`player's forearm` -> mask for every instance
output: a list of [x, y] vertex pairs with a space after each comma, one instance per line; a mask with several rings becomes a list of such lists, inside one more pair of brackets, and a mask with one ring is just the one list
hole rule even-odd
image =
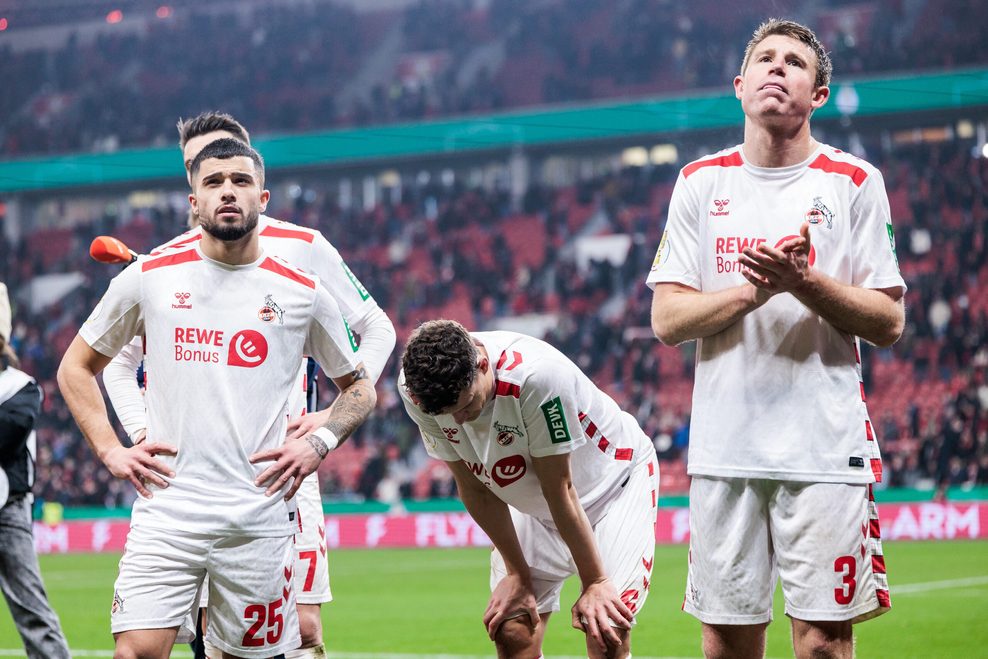
[[368, 375], [372, 382], [377, 382], [385, 368], [396, 343], [396, 333], [392, 323], [384, 311], [376, 307], [370, 314], [353, 325], [353, 329], [360, 335], [360, 345], [358, 353], [366, 368]]
[[[490, 539], [501, 555], [508, 572], [522, 577], [526, 581], [531, 580], [530, 571], [519, 543], [511, 518], [510, 512], [507, 505], [477, 481], [479, 488], [466, 483], [461, 484], [461, 478], [456, 479], [461, 498], [468, 512]], [[471, 474], [470, 478], [476, 479]]]
[[770, 296], [749, 284], [713, 292], [702, 292], [683, 286], [662, 283], [655, 285], [651, 314], [651, 323], [654, 334], [663, 344], [672, 345], [713, 335], [729, 327], [768, 300]]
[[103, 380], [106, 391], [116, 414], [127, 433], [132, 436], [136, 432], [147, 427], [147, 418], [144, 398], [136, 381], [136, 370], [139, 365], [140, 359], [135, 363], [129, 354], [125, 355], [129, 346], [114, 358], [103, 371]]
[[61, 393], [85, 439], [101, 461], [108, 452], [120, 444], [107, 416], [106, 408], [94, 374], [84, 366], [63, 361], [57, 373], [57, 379]]
[[329, 430], [342, 442], [354, 432], [366, 419], [373, 410], [376, 404], [376, 391], [370, 379], [362, 376], [343, 389], [330, 408], [328, 418], [324, 426]]
[[551, 512], [553, 520], [561, 537], [569, 549], [584, 587], [607, 576], [602, 561], [597, 550], [592, 528], [571, 481], [567, 480], [555, 483], [543, 483], [542, 489]]
[[901, 299], [894, 299], [884, 292], [842, 284], [815, 269], [811, 269], [805, 282], [799, 289], [791, 291], [793, 295], [808, 308], [836, 328], [881, 347], [887, 347], [896, 342], [901, 335], [904, 327], [904, 305]]

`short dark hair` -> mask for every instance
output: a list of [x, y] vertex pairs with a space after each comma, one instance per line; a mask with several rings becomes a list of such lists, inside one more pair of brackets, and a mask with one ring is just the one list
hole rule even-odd
[[463, 391], [470, 387], [477, 376], [477, 365], [478, 351], [470, 334], [460, 323], [450, 320], [435, 320], [425, 322], [413, 331], [403, 352], [402, 361], [406, 389], [425, 413], [435, 416], [456, 403]]
[[743, 75], [749, 64], [750, 57], [756, 46], [769, 36], [779, 35], [791, 38], [806, 44], [816, 56], [816, 74], [814, 84], [816, 88], [829, 86], [831, 79], [833, 68], [830, 58], [825, 48], [811, 29], [797, 22], [788, 20], [772, 18], [764, 22], [756, 29], [746, 47], [740, 73]]
[[242, 156], [252, 158], [258, 171], [259, 183], [263, 188], [264, 176], [264, 165], [263, 160], [259, 153], [244, 142], [231, 138], [221, 138], [210, 143], [200, 151], [193, 161], [190, 167], [190, 175], [194, 181], [203, 161], [210, 158], [225, 159]]
[[249, 145], [250, 139], [247, 129], [230, 114], [214, 111], [201, 113], [190, 119], [179, 119], [176, 125], [179, 135], [179, 148], [184, 149], [189, 140], [202, 135], [218, 131], [225, 131], [233, 135], [238, 139]]

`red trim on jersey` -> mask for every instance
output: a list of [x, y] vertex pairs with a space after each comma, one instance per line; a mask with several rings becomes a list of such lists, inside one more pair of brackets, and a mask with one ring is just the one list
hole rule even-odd
[[497, 370], [501, 369], [507, 358], [507, 354], [506, 351], [503, 351], [500, 356], [498, 361], [496, 365], [496, 370]]
[[881, 539], [881, 532], [880, 523], [878, 519], [869, 519], [870, 537], [877, 539]]
[[191, 249], [175, 254], [170, 254], [150, 260], [144, 261], [142, 265], [142, 272], [147, 272], [157, 268], [171, 266], [189, 262], [192, 262], [201, 260], [197, 251]]
[[655, 466], [653, 462], [649, 462], [648, 465], [648, 472], [649, 476], [653, 476], [654, 474], [654, 468]]
[[652, 489], [651, 493], [652, 503], [652, 507], [655, 508], [657, 504], [657, 498], [656, 491]]
[[203, 234], [199, 233], [195, 235], [173, 243], [167, 243], [164, 245], [154, 249], [150, 254], [151, 256], [155, 256], [170, 250], [201, 240]]
[[260, 236], [278, 238], [288, 238], [300, 240], [305, 242], [312, 243], [314, 239], [313, 234], [304, 231], [288, 229], [269, 225], [260, 232]]
[[876, 589], [876, 593], [877, 597], [879, 603], [882, 608], [891, 608], [890, 596], [888, 590], [880, 589]]
[[585, 434], [592, 439], [596, 434], [598, 429], [596, 425], [591, 421], [585, 430]]
[[859, 349], [856, 340], [853, 344], [854, 351], [855, 353], [856, 363], [860, 365], [861, 361]]
[[809, 166], [809, 168], [822, 170], [827, 173], [837, 174], [846, 176], [850, 178], [856, 187], [860, 187], [866, 179], [868, 175], [865, 170], [852, 164], [844, 162], [831, 160], [824, 154], [820, 154]]
[[886, 574], [886, 568], [884, 558], [884, 556], [880, 555], [872, 555], [872, 564], [873, 572], [877, 574]]
[[512, 370], [522, 363], [523, 360], [521, 354], [516, 351], [512, 351], [513, 362], [507, 366], [505, 370], [510, 371]]
[[519, 385], [501, 381], [496, 381], [495, 396], [511, 396], [515, 398], [520, 398], [520, 387]]
[[614, 456], [615, 460], [630, 461], [633, 456], [633, 449], [629, 448], [623, 448], [619, 449], [616, 449]]
[[729, 167], [742, 166], [743, 162], [741, 154], [737, 151], [727, 155], [700, 161], [694, 162], [683, 168], [682, 173], [685, 179], [701, 168], [710, 166]]
[[870, 461], [873, 474], [877, 482], [882, 482], [883, 468], [881, 459], [877, 458], [872, 458]]
[[865, 420], [866, 437], [868, 441], [874, 441], [874, 436], [873, 432], [872, 427], [869, 420]]
[[297, 282], [310, 288], [315, 290], [315, 282], [295, 271], [267, 257], [259, 267]]
[[864, 402], [866, 402], [866, 398], [864, 384], [865, 383], [861, 382], [859, 384], [861, 399]]
[[598, 447], [602, 452], [606, 452], [610, 444], [608, 440], [603, 436], [598, 443]]

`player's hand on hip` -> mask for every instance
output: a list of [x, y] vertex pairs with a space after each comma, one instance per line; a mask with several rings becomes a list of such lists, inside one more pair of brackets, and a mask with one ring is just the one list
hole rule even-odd
[[537, 603], [531, 583], [514, 574], [508, 574], [495, 587], [490, 598], [483, 620], [489, 636], [493, 640], [500, 625], [507, 619], [515, 617], [519, 614], [527, 615], [533, 632], [540, 622], [540, 617], [537, 611]]
[[303, 438], [319, 428], [324, 426], [328, 421], [331, 408], [327, 408], [317, 412], [308, 413], [289, 421], [286, 432], [286, 441]]
[[158, 442], [145, 441], [131, 447], [117, 446], [102, 456], [103, 462], [112, 475], [122, 480], [129, 480], [141, 496], [151, 499], [153, 495], [146, 485], [150, 483], [162, 488], [168, 487], [168, 482], [161, 476], [174, 477], [174, 471], [153, 456], [160, 455], [177, 455], [177, 450], [174, 446]]
[[584, 631], [605, 653], [608, 645], [617, 647], [622, 641], [612, 627], [616, 626], [625, 629], [630, 629], [634, 619], [634, 614], [621, 600], [610, 579], [604, 578], [588, 584], [572, 608], [572, 627]]
[[804, 221], [800, 229], [800, 235], [780, 243], [772, 248], [766, 243], [762, 243], [753, 248], [747, 246], [737, 260], [742, 265], [741, 274], [755, 287], [773, 294], [796, 290], [806, 282], [810, 270], [809, 257], [812, 248], [808, 222]]
[[265, 496], [272, 496], [278, 492], [293, 478], [292, 484], [284, 496], [286, 500], [291, 499], [299, 489], [304, 478], [316, 471], [324, 456], [318, 452], [306, 436], [287, 440], [283, 445], [277, 448], [259, 452], [250, 456], [249, 460], [252, 464], [274, 461], [255, 480], [255, 486], [267, 486]]

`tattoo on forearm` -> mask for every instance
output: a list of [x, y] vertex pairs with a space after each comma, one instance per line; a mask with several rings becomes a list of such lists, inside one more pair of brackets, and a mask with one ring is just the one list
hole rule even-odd
[[333, 404], [331, 416], [325, 427], [331, 431], [342, 441], [348, 437], [365, 419], [372, 409], [372, 401], [360, 388], [350, 385]]
[[317, 436], [311, 435], [307, 435], [306, 440], [314, 450], [321, 460], [328, 454], [329, 450], [325, 442]]

